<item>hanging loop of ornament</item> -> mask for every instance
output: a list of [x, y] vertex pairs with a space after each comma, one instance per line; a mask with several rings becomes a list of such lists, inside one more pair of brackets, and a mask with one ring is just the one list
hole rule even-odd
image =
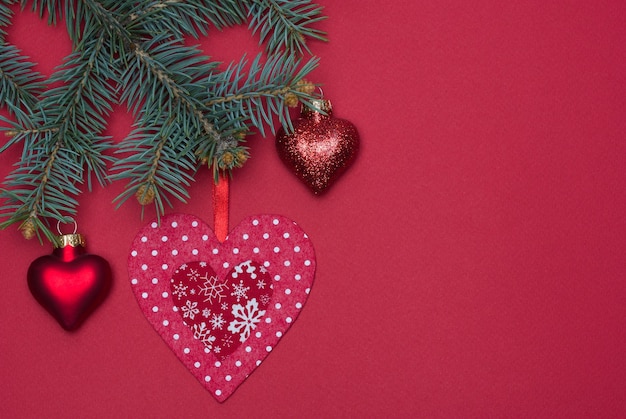
[[77, 233], [78, 226], [76, 221], [70, 217], [71, 222], [75, 225], [72, 233], [68, 234], [62, 233], [61, 228], [61, 220], [57, 221], [57, 231], [59, 235], [55, 243], [54, 243], [56, 248], [63, 248], [69, 246], [74, 248], [79, 246], [81, 247], [85, 247], [85, 240], [83, 235]]

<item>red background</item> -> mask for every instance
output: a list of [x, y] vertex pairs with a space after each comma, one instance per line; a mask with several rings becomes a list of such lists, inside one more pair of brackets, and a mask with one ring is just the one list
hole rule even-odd
[[[329, 33], [330, 43], [310, 43], [322, 64], [313, 75], [333, 102], [336, 116], [349, 119], [359, 128], [363, 146], [357, 162], [324, 197], [315, 197], [280, 163], [271, 137], [251, 139], [252, 159], [234, 175], [231, 192], [231, 224], [253, 213], [278, 213], [298, 221], [316, 246], [318, 267], [314, 289], [298, 321], [267, 359], [225, 404], [220, 404], [196, 382], [143, 317], [130, 290], [126, 269], [128, 247], [142, 224], [139, 207], [132, 202], [116, 211], [111, 201], [122, 191], [123, 183], [82, 195], [78, 223], [91, 251], [106, 257], [113, 267], [115, 284], [108, 299], [76, 334], [65, 333], [31, 298], [24, 279], [30, 262], [51, 248], [23, 240], [14, 227], [0, 233], [0, 262], [3, 270], [0, 334], [0, 410], [5, 417], [626, 417], [626, 259], [626, 140], [626, 4], [622, 1], [393, 1], [321, 1], [329, 18], [318, 26]], [[70, 50], [64, 27], [51, 28], [26, 11], [15, 18], [8, 38], [40, 64], [38, 69], [48, 75]], [[231, 29], [201, 41], [206, 53], [224, 60], [239, 58], [244, 51], [257, 49], [246, 29]], [[190, 212], [212, 221], [209, 175], [198, 177], [189, 205], [177, 204], [171, 212]], [[121, 109], [112, 117], [110, 131], [118, 141], [127, 130], [131, 119]], [[6, 175], [20, 152], [16, 148], [0, 156], [1, 175]]]

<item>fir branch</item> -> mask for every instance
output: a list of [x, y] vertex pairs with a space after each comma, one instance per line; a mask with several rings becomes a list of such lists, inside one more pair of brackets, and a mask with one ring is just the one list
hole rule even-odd
[[306, 43], [306, 38], [311, 38], [326, 41], [325, 32], [311, 26], [326, 18], [321, 13], [323, 8], [314, 4], [309, 0], [255, 0], [248, 1], [250, 22], [249, 26], [255, 33], [259, 32], [261, 44], [265, 43], [269, 52], [282, 51], [303, 54], [311, 51]]
[[234, 115], [259, 130], [261, 134], [265, 137], [265, 126], [269, 127], [272, 133], [277, 132], [273, 117], [278, 117], [279, 122], [286, 130], [292, 130], [286, 99], [291, 95], [304, 102], [310, 101], [313, 97], [301, 88], [305, 77], [317, 66], [318, 60], [314, 57], [301, 66], [301, 60], [290, 54], [283, 53], [270, 57], [263, 66], [260, 53], [253, 61], [247, 74], [243, 71], [247, 64], [245, 57], [236, 65], [229, 66], [227, 70], [212, 78], [210, 87], [207, 91], [206, 106], [211, 109], [211, 113], [217, 115], [223, 114]]

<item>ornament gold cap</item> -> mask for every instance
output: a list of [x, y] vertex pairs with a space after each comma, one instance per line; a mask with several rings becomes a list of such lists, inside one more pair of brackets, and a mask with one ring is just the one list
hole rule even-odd
[[303, 106], [303, 112], [317, 112], [330, 113], [332, 110], [332, 105], [330, 100], [322, 99], [314, 99], [310, 101], [312, 107]]
[[57, 236], [56, 248], [63, 248], [68, 246], [73, 247], [79, 247], [77, 246], [85, 247], [85, 242], [84, 238], [81, 234], [77, 234], [73, 233], [74, 234], [68, 234]]

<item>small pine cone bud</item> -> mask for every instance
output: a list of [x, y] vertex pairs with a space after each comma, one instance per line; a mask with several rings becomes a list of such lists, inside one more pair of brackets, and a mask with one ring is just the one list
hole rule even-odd
[[303, 93], [310, 94], [314, 92], [316, 88], [314, 84], [309, 81], [305, 79], [301, 79], [297, 84], [297, 90]]
[[135, 195], [138, 202], [142, 205], [148, 205], [154, 202], [155, 192], [154, 188], [150, 185], [146, 186], [147, 185], [141, 185], [137, 191]]
[[289, 107], [295, 107], [297, 106], [299, 102], [298, 97], [294, 94], [290, 92], [285, 95], [285, 104]]
[[36, 227], [34, 222], [29, 218], [20, 226], [20, 230], [22, 234], [25, 239], [30, 240], [35, 236], [36, 232]]
[[5, 136], [8, 137], [13, 137], [17, 135], [17, 131], [13, 130], [8, 130], [10, 131], [5, 131]]
[[224, 152], [221, 158], [219, 163], [219, 167], [222, 169], [230, 168], [232, 165], [235, 159], [235, 157], [232, 153], [227, 151], [228, 152]]
[[237, 152], [236, 157], [237, 165], [238, 167], [242, 167], [245, 162], [247, 161], [248, 157], [247, 153], [245, 151], [241, 150]]

